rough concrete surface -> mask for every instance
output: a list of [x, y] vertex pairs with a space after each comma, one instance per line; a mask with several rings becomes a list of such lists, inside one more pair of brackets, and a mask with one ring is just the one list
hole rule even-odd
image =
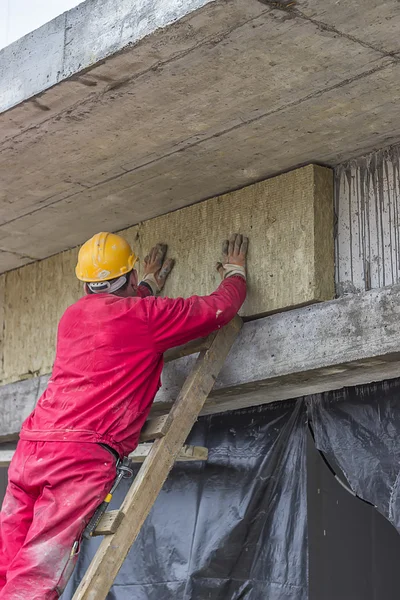
[[[149, 249], [161, 240], [169, 245], [169, 255], [177, 260], [174, 270], [166, 285], [164, 293], [172, 297], [208, 294], [215, 290], [221, 278], [214, 267], [221, 256], [221, 244], [229, 231], [238, 231], [250, 235], [248, 262], [249, 292], [241, 313], [244, 317], [252, 317], [334, 298], [333, 207], [333, 178], [331, 170], [318, 166], [309, 165], [305, 167], [204, 202], [150, 220], [121, 232], [131, 243], [139, 259], [139, 271]], [[0, 383], [15, 381], [30, 375], [48, 373], [54, 359], [57, 324], [65, 309], [82, 295], [82, 284], [76, 279], [74, 270], [77, 258], [77, 250], [73, 249], [4, 274], [0, 279], [0, 296], [3, 282], [4, 308], [0, 328], [3, 332], [3, 345], [1, 357]]]
[[[395, 286], [277, 314], [244, 324], [243, 328], [228, 357], [202, 414], [217, 412], [283, 400], [330, 390], [398, 377], [400, 372], [400, 286]], [[4, 415], [0, 425], [0, 441], [15, 439], [18, 434], [23, 418], [34, 406], [46, 383], [45, 376], [0, 387], [0, 401]], [[162, 414], [168, 410], [193, 364], [195, 357], [188, 357], [168, 363], [165, 367], [162, 378], [163, 386], [156, 398], [153, 414]]]
[[[357, 2], [300, 0], [288, 8], [279, 7], [279, 2], [248, 0], [216, 0], [203, 6], [204, 2], [140, 2], [101, 0], [87, 2], [0, 53], [0, 80], [4, 82], [0, 103], [3, 107], [38, 94], [0, 115], [0, 270], [5, 271], [77, 245], [98, 229], [117, 230], [309, 162], [319, 162], [332, 165], [399, 139], [400, 61], [397, 32], [400, 25], [400, 4], [394, 0]], [[54, 77], [60, 82], [39, 94]], [[18, 89], [10, 100], [9, 92], [16, 81]], [[36, 53], [33, 65], [28, 58]]]
[[109, 56], [178, 20], [214, 0], [117, 0], [87, 0], [0, 51], [0, 111], [2, 112], [47, 89], [65, 79], [88, 68]]
[[335, 0], [335, 2], [328, 2], [313, 0], [301, 0], [296, 3], [295, 13], [327, 26], [333, 31], [355, 38], [367, 46], [378, 48], [383, 52], [395, 54], [400, 53], [400, 40], [399, 31], [400, 9], [398, 0], [386, 0], [382, 1], [372, 0], [357, 0], [350, 2], [346, 0]]
[[400, 146], [393, 146], [356, 159], [339, 166], [336, 170], [336, 212], [338, 220], [336, 242], [336, 277], [338, 294], [354, 293], [400, 283], [400, 236]]

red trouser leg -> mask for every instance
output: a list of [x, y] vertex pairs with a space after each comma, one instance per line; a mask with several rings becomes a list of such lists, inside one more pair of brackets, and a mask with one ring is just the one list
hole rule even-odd
[[6, 574], [9, 566], [21, 548], [24, 542], [32, 521], [34, 505], [35, 499], [12, 482], [10, 482], [7, 489], [0, 514], [0, 592], [6, 583]]
[[[106, 496], [115, 477], [115, 460], [112, 455], [98, 445], [89, 443], [55, 442], [34, 442], [20, 441], [9, 471], [10, 486], [17, 486], [33, 498], [33, 509], [32, 520], [23, 542], [18, 549], [13, 541], [13, 522], [2, 516], [5, 536], [2, 540], [3, 547], [9, 544], [14, 548], [14, 556], [8, 566], [6, 574], [6, 583], [0, 593], [0, 600], [55, 600], [63, 589], [77, 560], [77, 554], [70, 556], [75, 542], [79, 540], [85, 525], [96, 508]], [[14, 518], [14, 526], [20, 540], [24, 534]]]

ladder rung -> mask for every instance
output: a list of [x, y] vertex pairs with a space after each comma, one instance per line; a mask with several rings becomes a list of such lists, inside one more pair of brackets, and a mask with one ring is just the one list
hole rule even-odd
[[215, 332], [206, 337], [197, 339], [180, 346], [173, 348], [169, 350], [164, 353], [164, 362], [168, 362], [193, 354], [198, 353], [204, 350], [208, 350], [215, 338], [217, 332]]
[[167, 423], [169, 415], [168, 414], [155, 418], [149, 419], [145, 424], [141, 432], [140, 437], [140, 442], [146, 442], [161, 438], [166, 434], [167, 430]]
[[99, 523], [93, 533], [93, 536], [110, 535], [116, 532], [117, 529], [121, 523], [125, 515], [121, 510], [112, 510], [104, 513], [101, 518]]
[[[105, 512], [92, 536], [109, 535], [114, 534], [124, 517], [124, 513], [119, 510]], [[208, 449], [204, 447], [184, 445], [182, 448], [176, 460], [179, 461], [206, 461], [208, 457]], [[139, 444], [135, 451], [130, 454], [129, 457], [132, 462], [140, 463], [143, 462], [150, 452], [153, 444]]]
[[[197, 461], [206, 461], [208, 458], [208, 449], [200, 446], [196, 446], [184, 445], [177, 456], [176, 461], [182, 462]], [[146, 459], [149, 454], [153, 444], [139, 444], [137, 448], [129, 455], [130, 460], [135, 463], [142, 463]]]
[[[102, 517], [92, 536], [109, 535], [114, 534], [124, 517], [124, 513], [120, 510], [107, 511]], [[184, 445], [182, 448], [176, 460], [181, 462], [198, 461], [206, 461], [208, 458], [208, 449], [204, 447]], [[147, 458], [153, 444], [139, 444], [136, 450], [129, 455], [132, 462], [141, 463]]]

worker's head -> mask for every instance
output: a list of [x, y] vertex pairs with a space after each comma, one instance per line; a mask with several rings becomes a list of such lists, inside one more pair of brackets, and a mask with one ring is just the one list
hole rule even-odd
[[101, 232], [92, 237], [81, 247], [75, 272], [78, 279], [84, 282], [87, 294], [105, 293], [104, 292], [121, 295], [132, 296], [136, 294], [136, 288], [138, 280], [135, 268], [137, 258], [127, 241], [120, 236], [112, 233]]

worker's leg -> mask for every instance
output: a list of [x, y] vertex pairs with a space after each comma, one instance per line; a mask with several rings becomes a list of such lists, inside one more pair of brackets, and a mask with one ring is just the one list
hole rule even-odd
[[32, 523], [22, 547], [8, 568], [5, 585], [0, 595], [0, 600], [19, 600], [24, 597], [33, 600], [55, 600], [64, 588], [76, 562], [79, 547], [73, 551], [75, 542], [79, 543], [83, 529], [96, 508], [104, 499], [110, 488], [115, 477], [115, 458], [97, 444], [61, 442], [36, 442], [37, 450], [35, 455], [25, 466], [25, 477], [30, 477], [35, 481], [42, 480], [41, 494], [35, 503]]
[[6, 582], [6, 574], [9, 566], [21, 548], [24, 542], [32, 521], [35, 498], [34, 489], [28, 494], [21, 486], [20, 475], [23, 471], [25, 462], [28, 457], [24, 453], [20, 446], [15, 453], [9, 468], [8, 477], [9, 481], [2, 507], [0, 514], [0, 592]]

